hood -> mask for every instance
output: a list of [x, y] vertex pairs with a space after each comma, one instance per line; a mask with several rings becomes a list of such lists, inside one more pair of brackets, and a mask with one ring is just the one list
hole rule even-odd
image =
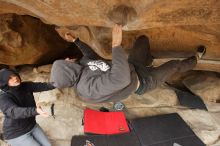
[[80, 65], [76, 63], [71, 62], [63, 60], [58, 60], [54, 62], [52, 66], [51, 73], [50, 81], [54, 87], [55, 86], [57, 88], [63, 88], [75, 86], [81, 74], [82, 68], [84, 68]]
[[8, 88], [8, 82], [9, 78], [11, 75], [15, 75], [19, 77], [20, 78], [19, 74], [15, 71], [10, 69], [4, 69], [6, 68], [0, 70], [0, 89], [5, 90]]

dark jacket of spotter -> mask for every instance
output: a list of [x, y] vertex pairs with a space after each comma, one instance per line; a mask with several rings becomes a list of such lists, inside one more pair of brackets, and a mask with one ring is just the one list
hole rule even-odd
[[0, 81], [2, 92], [1, 90], [0, 97], [0, 108], [4, 115], [3, 132], [4, 138], [8, 140], [8, 139], [12, 139], [20, 136], [30, 131], [35, 126], [36, 122], [35, 117], [38, 113], [36, 111], [36, 104], [34, 99], [33, 92], [38, 92], [50, 90], [55, 88], [51, 85], [52, 84], [46, 83], [23, 82], [18, 86], [14, 87], [12, 87], [7, 86], [8, 78], [7, 80], [8, 74], [14, 74], [19, 75], [10, 70], [5, 69], [7, 70], [0, 71]]

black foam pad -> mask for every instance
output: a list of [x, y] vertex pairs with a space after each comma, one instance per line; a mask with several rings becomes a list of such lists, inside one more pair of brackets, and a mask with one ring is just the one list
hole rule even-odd
[[71, 143], [71, 146], [141, 146], [139, 141], [135, 133], [130, 132], [132, 133], [121, 134], [113, 135], [89, 135], [77, 136], [73, 136]]
[[131, 125], [134, 131], [138, 137], [140, 141], [142, 146], [205, 146], [205, 145], [194, 133], [191, 129], [178, 114], [174, 113], [172, 114], [162, 115], [132, 120]]
[[202, 109], [207, 111], [207, 108], [200, 96], [195, 95], [189, 92], [184, 91], [176, 89], [175, 91], [177, 96], [180, 103], [180, 105], [187, 106], [185, 107], [193, 108]]

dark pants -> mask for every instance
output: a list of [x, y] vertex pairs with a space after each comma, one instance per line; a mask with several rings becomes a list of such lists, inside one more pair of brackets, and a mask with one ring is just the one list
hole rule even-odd
[[181, 61], [179, 60], [172, 60], [165, 63], [158, 67], [152, 67], [151, 65], [153, 61], [153, 58], [150, 52], [150, 50], [149, 39], [145, 36], [142, 36], [138, 37], [129, 55], [128, 61], [135, 66], [136, 71], [139, 77], [140, 82], [140, 86], [138, 90], [135, 92], [138, 94], [142, 94], [149, 90], [153, 89], [160, 85], [170, 78], [170, 77], [176, 73], [178, 73], [185, 72], [194, 68], [197, 63], [196, 57], [194, 56]]

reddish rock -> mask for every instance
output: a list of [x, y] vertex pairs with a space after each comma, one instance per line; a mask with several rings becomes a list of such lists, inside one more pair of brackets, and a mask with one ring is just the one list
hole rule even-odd
[[[29, 15], [38, 18], [44, 22], [44, 23], [51, 24], [61, 27], [65, 27], [90, 45], [100, 55], [109, 59], [111, 58], [111, 28], [114, 23], [119, 23], [124, 25], [123, 29], [124, 31], [123, 44], [128, 52], [136, 36], [144, 34], [149, 36], [151, 45], [151, 49], [155, 57], [187, 57], [195, 53], [195, 48], [200, 45], [205, 45], [207, 49], [204, 59], [215, 60], [217, 63], [213, 63], [198, 67], [207, 70], [214, 70], [219, 72], [220, 50], [220, 33], [219, 29], [220, 25], [220, 1], [208, 1], [200, 0], [190, 1], [192, 0], [176, 1], [165, 0], [161, 1], [135, 1], [119, 0], [104, 1], [96, 0], [92, 1], [68, 0], [63, 1], [61, 0], [16, 0], [11, 1], [7, 0], [1, 0], [0, 5], [0, 14], [11, 13], [15, 13], [21, 15]], [[34, 63], [32, 62], [45, 62], [39, 53], [39, 51], [36, 51], [36, 46], [32, 48], [33, 55], [38, 57], [39, 61], [33, 61], [32, 58], [26, 58], [27, 60], [22, 62]], [[19, 43], [25, 43], [27, 38], [20, 37], [19, 35], [13, 34], [13, 36], [19, 38], [12, 44], [11, 42], [9, 46], [19, 46]], [[37, 37], [39, 36], [34, 33], [29, 34]], [[4, 36], [0, 35], [0, 40], [2, 40]], [[9, 57], [11, 53], [4, 53]], [[44, 56], [48, 56], [46, 50]], [[55, 38], [54, 42], [59, 43]], [[49, 55], [53, 57], [53, 52]], [[11, 37], [11, 34], [5, 37]], [[212, 69], [208, 68], [212, 65]], [[33, 30], [37, 30], [35, 27]], [[14, 50], [13, 54], [16, 54]], [[7, 50], [12, 50], [8, 48]]]
[[65, 51], [69, 44], [61, 38], [58, 34], [54, 29], [54, 26], [44, 24], [39, 20], [35, 18], [28, 16], [22, 16], [11, 14], [0, 15], [0, 64], [12, 65], [33, 64], [43, 64], [52, 62], [55, 59], [61, 56]]

